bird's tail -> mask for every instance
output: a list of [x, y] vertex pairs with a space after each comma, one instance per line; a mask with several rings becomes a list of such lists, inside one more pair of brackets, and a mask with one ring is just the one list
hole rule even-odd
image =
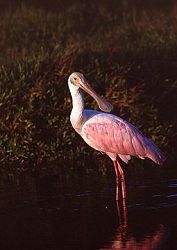
[[149, 158], [156, 163], [160, 165], [162, 165], [165, 160], [166, 160], [166, 156], [164, 154], [151, 140], [147, 138], [148, 142], [147, 140], [148, 147], [146, 153], [147, 153], [147, 157]]

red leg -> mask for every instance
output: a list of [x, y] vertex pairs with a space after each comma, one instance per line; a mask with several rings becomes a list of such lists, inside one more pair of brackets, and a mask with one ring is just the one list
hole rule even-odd
[[112, 162], [114, 163], [114, 167], [116, 176], [116, 201], [118, 201], [119, 197], [119, 174], [116, 161]]
[[121, 166], [118, 161], [117, 159], [116, 161], [117, 165], [119, 174], [120, 174], [120, 178], [122, 191], [122, 197], [124, 201], [126, 198], [126, 191], [125, 178], [123, 170]]

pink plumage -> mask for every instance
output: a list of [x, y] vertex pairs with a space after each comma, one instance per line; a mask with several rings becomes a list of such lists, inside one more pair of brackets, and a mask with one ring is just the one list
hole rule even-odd
[[[143, 159], [147, 157], [154, 161], [156, 163], [161, 165], [165, 159], [164, 154], [160, 150], [151, 140], [146, 137], [134, 126], [128, 122], [112, 114], [108, 114], [112, 109], [112, 105], [105, 100], [96, 93], [88, 83], [82, 73], [74, 72], [69, 76], [68, 83], [72, 98], [73, 108], [70, 117], [71, 122], [73, 127], [81, 136], [85, 141], [89, 145], [95, 149], [105, 153], [113, 160], [116, 177], [116, 200], [118, 200], [118, 187], [119, 177], [120, 177], [122, 192], [122, 198], [125, 199], [126, 197], [126, 193], [124, 173], [122, 168], [119, 162], [118, 157], [122, 159], [126, 164], [131, 158], [131, 156], [135, 156]], [[82, 91], [83, 90], [89, 94], [94, 98], [98, 105], [100, 109], [105, 112], [101, 112], [94, 110], [84, 110], [83, 94]]]
[[128, 122], [114, 115], [109, 114], [100, 112], [96, 113], [91, 110], [84, 110], [85, 114], [87, 118], [87, 120], [82, 127], [82, 131], [81, 135], [86, 142], [92, 147], [98, 150], [107, 154], [112, 160], [116, 160], [118, 155], [123, 161], [127, 163], [131, 156], [136, 156], [140, 158], [144, 158], [147, 157], [151, 159], [156, 163], [161, 165], [165, 159], [164, 154], [160, 150], [151, 140], [146, 137], [134, 126]]

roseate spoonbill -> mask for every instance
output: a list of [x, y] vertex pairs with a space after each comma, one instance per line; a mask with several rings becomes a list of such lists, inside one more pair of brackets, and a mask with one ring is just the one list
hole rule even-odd
[[[72, 102], [73, 106], [72, 111], [70, 116], [70, 120], [73, 127], [80, 135], [88, 145], [95, 149], [108, 155], [112, 159], [114, 166], [116, 177], [116, 185], [117, 189], [116, 200], [118, 200], [118, 186], [119, 174], [120, 178], [122, 193], [122, 198], [125, 199], [126, 197], [126, 191], [124, 173], [119, 161], [119, 158], [126, 163], [131, 159], [131, 156], [135, 156], [143, 159], [147, 157], [156, 163], [160, 165], [164, 162], [165, 158], [164, 154], [160, 150], [151, 140], [146, 137], [134, 126], [128, 122], [121, 118], [109, 113], [112, 110], [113, 106], [97, 94], [89, 84], [85, 78], [82, 74], [78, 72], [74, 72], [69, 76], [68, 81], [69, 88], [72, 98]], [[103, 112], [100, 112], [96, 110], [84, 110], [83, 91], [83, 90], [93, 97], [97, 103], [99, 107]]]

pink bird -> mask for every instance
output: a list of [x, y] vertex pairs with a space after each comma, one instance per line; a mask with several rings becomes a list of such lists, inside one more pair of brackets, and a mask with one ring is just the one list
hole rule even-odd
[[[118, 188], [119, 174], [120, 176], [121, 185], [122, 193], [122, 198], [125, 199], [126, 197], [126, 191], [124, 173], [119, 161], [119, 158], [126, 163], [131, 159], [131, 156], [135, 156], [143, 159], [147, 157], [156, 163], [160, 165], [164, 162], [165, 158], [164, 154], [161, 151], [151, 140], [146, 137], [134, 126], [128, 122], [121, 118], [109, 113], [112, 110], [113, 106], [97, 94], [89, 84], [85, 78], [80, 72], [75, 72], [70, 75], [68, 79], [68, 83], [72, 99], [73, 108], [70, 116], [70, 120], [73, 127], [76, 131], [83, 139], [88, 145], [95, 149], [108, 155], [114, 163], [114, 167], [116, 175], [116, 188], [117, 186], [116, 200], [118, 200]], [[89, 94], [94, 98], [102, 112], [95, 110], [84, 110], [83, 93], [82, 89]]]

